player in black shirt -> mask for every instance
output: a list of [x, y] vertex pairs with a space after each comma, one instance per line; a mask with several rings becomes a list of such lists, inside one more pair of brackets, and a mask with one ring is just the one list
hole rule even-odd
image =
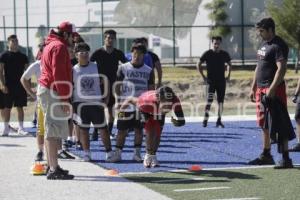
[[147, 53], [151, 56], [152, 60], [153, 66], [156, 70], [157, 71], [158, 81], [156, 87], [157, 88], [159, 88], [161, 86], [162, 80], [162, 68], [159, 57], [153, 52], [148, 49], [148, 39], [144, 37], [140, 38], [140, 39], [145, 46], [147, 50]]
[[[114, 120], [113, 109], [115, 102], [113, 87], [117, 77], [117, 72], [119, 64], [119, 62], [125, 63], [127, 60], [124, 54], [121, 50], [114, 48], [114, 44], [116, 40], [116, 32], [113, 30], [106, 30], [104, 33], [104, 46], [94, 52], [91, 56], [90, 60], [97, 63], [98, 67], [99, 74], [105, 75], [108, 79], [109, 83], [110, 86], [109, 91], [110, 98], [107, 106], [108, 108], [108, 128], [111, 135], [113, 136], [111, 132], [112, 132], [113, 124]], [[93, 135], [93, 140], [97, 140], [97, 135], [95, 131]], [[101, 88], [103, 92], [105, 88]]]
[[[259, 157], [249, 162], [252, 165], [266, 165], [275, 164], [272, 155], [270, 154], [271, 144], [269, 129], [264, 126], [265, 122], [265, 109], [261, 101], [263, 95], [271, 99], [276, 97], [287, 107], [287, 98], [284, 78], [287, 66], [287, 62], [289, 49], [284, 40], [275, 34], [275, 24], [272, 18], [264, 18], [256, 24], [256, 27], [264, 41], [258, 51], [257, 54], [258, 63], [254, 75], [250, 95], [251, 101], [256, 102], [257, 122], [262, 129], [263, 135], [263, 151]], [[283, 158], [274, 168], [293, 168], [292, 160], [289, 158], [288, 147], [288, 140], [284, 141], [282, 146]]]
[[[201, 57], [199, 62], [197, 66], [200, 73], [203, 79], [207, 85], [207, 103], [205, 109], [205, 113], [203, 123], [203, 127], [206, 127], [208, 121], [210, 108], [213, 101], [214, 93], [217, 92], [218, 110], [218, 118], [216, 124], [217, 127], [221, 126], [223, 128], [225, 127], [221, 121], [221, 117], [222, 113], [225, 94], [226, 84], [226, 79], [228, 82], [230, 78], [231, 68], [231, 59], [229, 55], [226, 51], [220, 49], [220, 47], [222, 40], [221, 36], [212, 37], [212, 42], [213, 48], [205, 52]], [[203, 74], [203, 68], [202, 64], [205, 62], [206, 63], [207, 75]], [[225, 64], [227, 64], [227, 70], [228, 74], [225, 79]]]
[[27, 134], [24, 130], [23, 124], [24, 118], [24, 112], [23, 107], [27, 105], [27, 94], [20, 81], [21, 76], [22, 76], [25, 69], [28, 65], [28, 60], [27, 56], [18, 51], [18, 40], [16, 35], [10, 35], [8, 38], [8, 51], [6, 51], [1, 55], [0, 60], [0, 102], [1, 116], [3, 117], [4, 125], [4, 129], [2, 133], [3, 136], [7, 136], [10, 130], [9, 126], [10, 116], [12, 106], [16, 107], [17, 109], [19, 125], [18, 133], [22, 135]]

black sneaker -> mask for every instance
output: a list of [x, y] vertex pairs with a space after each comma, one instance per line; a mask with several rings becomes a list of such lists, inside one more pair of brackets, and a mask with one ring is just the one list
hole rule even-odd
[[58, 158], [61, 159], [74, 159], [76, 158], [72, 156], [64, 150], [63, 150], [58, 154]]
[[43, 155], [44, 155], [42, 151], [39, 151], [36, 156], [35, 161], [43, 161]]
[[72, 147], [75, 143], [73, 141], [69, 140], [65, 140], [63, 145], [65, 149], [66, 148], [67, 149]]
[[203, 127], [207, 127], [208, 120], [204, 119], [206, 120], [203, 120], [203, 124], [202, 122]]
[[292, 148], [287, 151], [291, 152], [300, 152], [300, 143], [296, 143], [298, 144], [295, 144]]
[[257, 158], [248, 162], [249, 165], [274, 165], [275, 163], [273, 159], [272, 155], [268, 155], [268, 156], [262, 154]]
[[[58, 164], [57, 169], [58, 171], [59, 169], [62, 173], [66, 174], [69, 174], [69, 171], [64, 169], [62, 169]], [[50, 169], [50, 168], [48, 165], [46, 169], [46, 174], [48, 174], [48, 173]]]
[[58, 168], [57, 167], [55, 171], [53, 171], [49, 170], [47, 174], [47, 179], [50, 180], [70, 180], [74, 179], [74, 175], [64, 173]]
[[95, 130], [93, 132], [90, 140], [93, 141], [98, 141], [98, 133], [97, 129], [93, 129]]
[[274, 167], [274, 169], [285, 169], [292, 168], [294, 167], [291, 159], [283, 159], [279, 161]]
[[223, 123], [222, 124], [221, 119], [218, 119], [216, 122], [216, 127], [219, 127], [224, 128], [225, 127]]
[[33, 119], [32, 123], [32, 127], [35, 128], [37, 127], [37, 120], [35, 119]]

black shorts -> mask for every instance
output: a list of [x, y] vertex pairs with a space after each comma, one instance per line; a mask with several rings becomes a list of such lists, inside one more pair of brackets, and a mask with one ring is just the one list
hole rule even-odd
[[225, 81], [221, 80], [223, 81], [208, 81], [207, 88], [207, 101], [212, 101], [214, 96], [215, 91], [217, 95], [217, 99], [218, 103], [222, 103], [224, 102], [226, 86], [226, 81], [224, 80]]
[[2, 91], [0, 91], [0, 109], [8, 108], [17, 107], [23, 107], [27, 106], [27, 95], [25, 90], [11, 90], [14, 92], [10, 92], [7, 94], [2, 93]]
[[91, 122], [95, 128], [98, 128], [103, 129], [107, 127], [104, 109], [103, 105], [98, 104], [94, 103], [88, 103], [76, 102], [74, 103], [73, 104], [73, 109], [75, 114], [77, 114], [77, 120], [75, 119], [76, 122], [80, 128], [85, 129], [89, 129], [90, 127]]
[[295, 119], [296, 121], [300, 120], [300, 99], [298, 98], [296, 106], [295, 115]]
[[143, 127], [143, 125], [141, 121], [141, 114], [138, 112], [120, 112], [118, 115], [117, 125], [117, 129], [120, 130], [126, 130], [134, 128], [138, 129], [142, 129]]
[[[110, 86], [109, 91], [110, 89], [109, 94], [110, 94], [109, 99], [107, 106], [108, 107], [113, 107], [115, 105], [115, 101], [114, 92], [112, 88], [113, 84], [113, 82], [110, 82]], [[104, 91], [104, 88], [102, 84], [101, 87], [101, 91]], [[105, 98], [104, 96], [103, 98]]]

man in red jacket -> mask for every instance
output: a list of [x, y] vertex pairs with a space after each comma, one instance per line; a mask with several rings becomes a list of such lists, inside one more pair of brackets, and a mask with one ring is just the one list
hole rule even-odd
[[47, 175], [47, 179], [72, 179], [75, 177], [69, 174], [67, 170], [63, 170], [58, 164], [57, 156], [57, 152], [61, 144], [61, 139], [66, 139], [68, 135], [68, 120], [71, 114], [71, 107], [69, 101], [72, 92], [71, 75], [72, 70], [71, 66], [70, 59], [67, 47], [72, 44], [72, 34], [74, 31], [74, 26], [69, 22], [62, 22], [58, 27], [58, 31], [51, 30], [49, 35], [45, 42], [45, 47], [42, 55], [41, 64], [41, 75], [39, 80], [38, 97], [43, 109], [45, 122], [45, 143], [47, 155], [47, 159], [49, 168]]

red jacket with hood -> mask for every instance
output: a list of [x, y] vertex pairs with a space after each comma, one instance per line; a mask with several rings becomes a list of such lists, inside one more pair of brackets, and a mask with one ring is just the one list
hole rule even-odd
[[67, 101], [70, 97], [72, 90], [71, 86], [72, 76], [72, 69], [69, 55], [67, 47], [68, 46], [67, 41], [60, 37], [52, 30], [49, 35], [45, 42], [45, 48], [44, 48], [41, 60], [41, 75], [39, 80], [39, 84], [49, 89], [56, 91], [63, 101]]

